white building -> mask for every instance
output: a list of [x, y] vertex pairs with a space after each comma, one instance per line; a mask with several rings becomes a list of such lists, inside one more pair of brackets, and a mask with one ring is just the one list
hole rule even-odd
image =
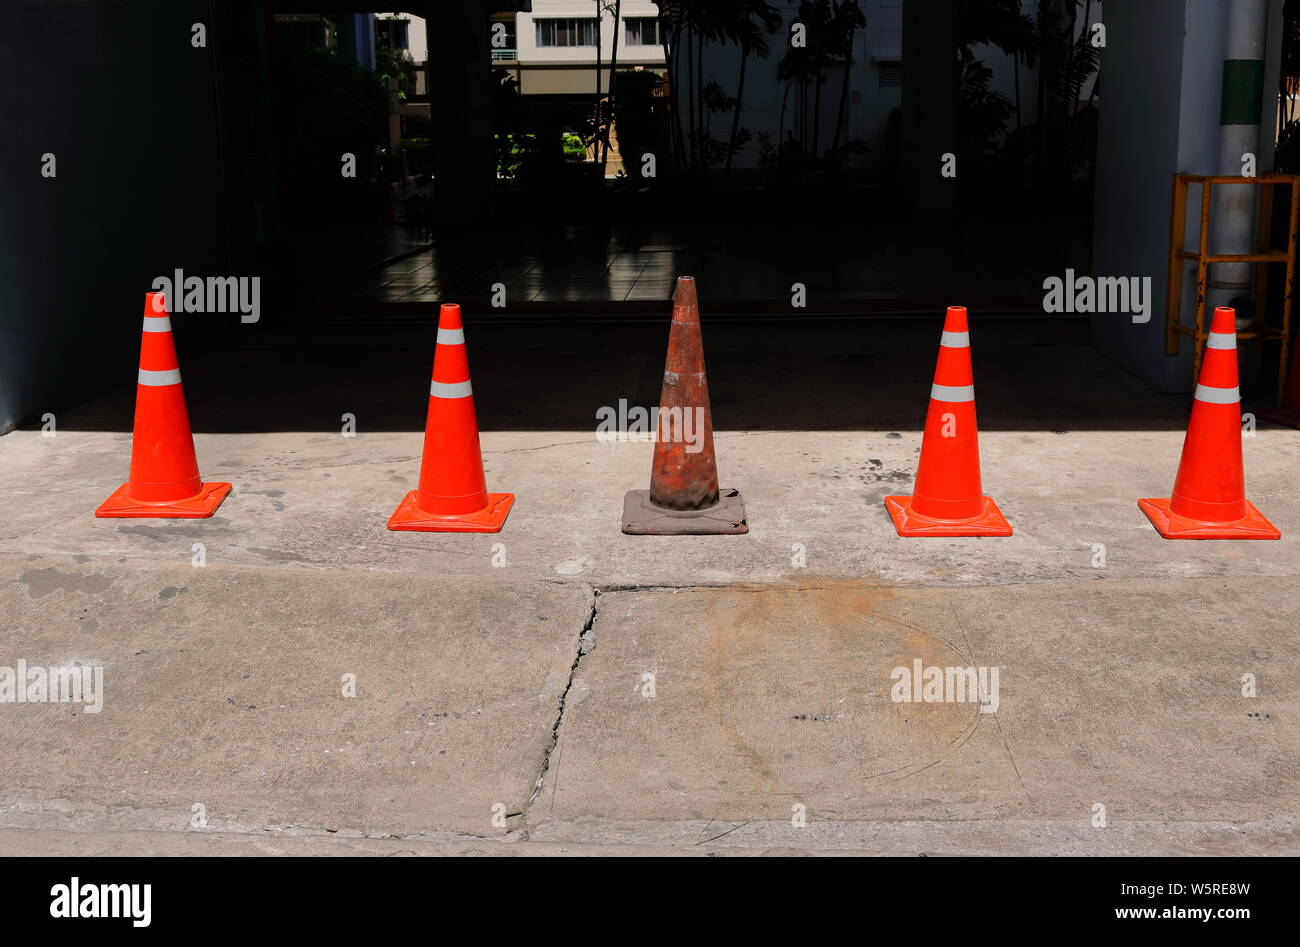
[[617, 35], [617, 69], [644, 67], [662, 71], [665, 59], [658, 28], [658, 7], [650, 0], [622, 0], [618, 24], [607, 4], [586, 0], [533, 0], [531, 13], [504, 14], [494, 17], [492, 51], [494, 67], [508, 69], [519, 83], [519, 92], [524, 95], [592, 95], [596, 89], [596, 65], [600, 62], [600, 89], [609, 90], [610, 63]]

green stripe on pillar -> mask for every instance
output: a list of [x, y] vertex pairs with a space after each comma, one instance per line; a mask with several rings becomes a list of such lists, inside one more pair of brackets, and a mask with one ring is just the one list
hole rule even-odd
[[1261, 113], [1264, 65], [1263, 60], [1225, 60], [1223, 64], [1223, 77], [1220, 125], [1242, 124], [1247, 125], [1259, 125]]

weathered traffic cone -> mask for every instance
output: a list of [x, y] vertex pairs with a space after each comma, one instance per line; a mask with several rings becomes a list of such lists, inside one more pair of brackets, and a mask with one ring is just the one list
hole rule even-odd
[[386, 525], [391, 530], [469, 532], [500, 532], [516, 497], [510, 493], [487, 493], [459, 305], [445, 303], [441, 308], [431, 385], [419, 486], [407, 494]]
[[200, 478], [169, 317], [163, 293], [146, 293], [129, 478], [95, 512], [96, 517], [165, 518], [211, 518], [233, 486], [226, 482], [203, 483]]
[[982, 495], [975, 402], [966, 308], [949, 306], [946, 314], [924, 433], [913, 496], [888, 496], [884, 501], [898, 534], [907, 537], [1010, 536], [1013, 530], [992, 499]]
[[1215, 310], [1207, 342], [1173, 491], [1171, 498], [1144, 498], [1137, 503], [1165, 539], [1280, 539], [1280, 532], [1245, 498], [1235, 313], [1232, 308], [1220, 307]]
[[693, 277], [681, 277], [677, 281], [659, 412], [650, 490], [630, 490], [625, 497], [622, 532], [637, 535], [678, 535], [743, 534], [749, 532], [742, 498], [736, 489], [719, 488], [695, 282]]

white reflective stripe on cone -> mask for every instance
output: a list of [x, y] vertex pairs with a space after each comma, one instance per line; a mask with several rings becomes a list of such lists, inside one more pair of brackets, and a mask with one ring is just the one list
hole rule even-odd
[[472, 395], [471, 384], [469, 380], [457, 383], [443, 383], [435, 381], [431, 383], [430, 395], [434, 397], [449, 398], [464, 398]]
[[1214, 404], [1234, 404], [1240, 401], [1239, 387], [1226, 388], [1216, 387], [1198, 384], [1195, 393], [1195, 399], [1202, 402]]
[[1212, 349], [1236, 349], [1236, 337], [1235, 333], [1225, 333], [1211, 332], [1208, 337], [1206, 347]]
[[148, 386], [166, 386], [178, 384], [182, 381], [178, 368], [169, 370], [155, 371], [140, 369], [138, 375], [138, 384]]
[[973, 385], [965, 386], [945, 386], [937, 384], [932, 384], [931, 399], [946, 402], [966, 402], [975, 400]]
[[465, 341], [464, 336], [463, 329], [445, 329], [439, 328], [437, 331], [437, 344], [452, 345], [463, 345]]
[[169, 316], [165, 315], [160, 317], [148, 316], [143, 317], [143, 332], [171, 332], [172, 329]]
[[969, 332], [955, 332], [943, 331], [941, 338], [940, 346], [955, 347], [969, 347]]

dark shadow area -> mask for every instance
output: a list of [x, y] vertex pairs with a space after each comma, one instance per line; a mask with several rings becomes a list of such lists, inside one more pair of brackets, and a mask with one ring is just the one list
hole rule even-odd
[[[941, 319], [716, 317], [703, 320], [714, 422], [719, 430], [919, 430], [924, 421]], [[354, 415], [358, 432], [423, 430], [435, 332], [431, 315], [421, 325], [318, 330], [309, 342], [290, 332], [261, 331], [244, 346], [212, 349], [182, 361], [193, 429], [201, 433], [297, 431], [340, 432], [344, 413]], [[655, 316], [559, 323], [552, 320], [504, 320], [466, 310], [465, 321], [477, 411], [481, 430], [596, 431], [598, 408], [658, 404], [669, 314]], [[1186, 425], [1187, 397], [1161, 395], [1116, 368], [1087, 346], [1084, 320], [1044, 321], [973, 313], [972, 332], [980, 424], [984, 430], [1068, 431], [1089, 430], [1177, 430]], [[60, 418], [60, 429], [130, 431], [135, 386], [129, 385]]]
[[[699, 278], [718, 425], [759, 430], [917, 427], [943, 305], [966, 304], [976, 318], [976, 361], [985, 427], [1132, 428], [1182, 424], [1185, 399], [1162, 399], [1086, 347], [1143, 354], [1141, 376], [1159, 383], [1181, 366], [1162, 351], [1159, 299], [1145, 328], [1081, 315], [1044, 312], [1044, 277], [1092, 272], [1102, 65], [1088, 28], [1094, 9], [1086, 0], [1031, 4], [1011, 0], [665, 3], [633, 23], [598, 25], [618, 12], [547, 14], [510, 0], [412, 0], [396, 6], [329, 0], [177, 0], [156, 16], [133, 4], [27, 4], [14, 19], [11, 62], [27, 81], [4, 84], [18, 133], [3, 153], [18, 156], [10, 259], [1, 261], [0, 431], [58, 411], [61, 425], [127, 431], [143, 295], [160, 275], [261, 281], [259, 321], [243, 325], [231, 311], [178, 314], [175, 327], [196, 431], [337, 430], [341, 413], [356, 413], [361, 429], [419, 429], [438, 302], [465, 306], [483, 429], [588, 429], [599, 406], [655, 401], [674, 279], [686, 273]], [[1164, 173], [1142, 195], [1145, 220], [1168, 216]], [[71, 66], [45, 75], [38, 50], [65, 49]], [[1247, 395], [1270, 390], [1271, 375], [1244, 371]], [[1242, 357], [1273, 367], [1277, 345]], [[419, 59], [409, 49], [417, 20], [426, 38]], [[42, 176], [44, 154], [58, 158], [58, 175]], [[1162, 235], [1141, 245], [1158, 257]]]

